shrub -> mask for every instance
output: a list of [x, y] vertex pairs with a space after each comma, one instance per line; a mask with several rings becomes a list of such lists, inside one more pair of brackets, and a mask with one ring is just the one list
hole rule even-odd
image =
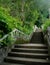
[[43, 25], [43, 31], [45, 32], [50, 25], [50, 19], [47, 19]]

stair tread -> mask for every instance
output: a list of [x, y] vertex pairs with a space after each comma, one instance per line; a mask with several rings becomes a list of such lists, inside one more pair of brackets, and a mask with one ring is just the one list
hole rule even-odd
[[21, 46], [41, 46], [46, 47], [48, 46], [44, 44], [40, 44], [36, 43], [38, 44], [33, 43], [35, 44], [29, 43], [31, 44], [16, 44], [14, 45]]
[[49, 60], [40, 59], [36, 59], [26, 58], [14, 57], [6, 57], [5, 59], [13, 60], [16, 61], [14, 60], [18, 61], [16, 60], [21, 61], [32, 62], [36, 62], [45, 63], [49, 63]]
[[22, 50], [28, 50], [39, 51], [48, 51], [48, 49], [34, 49], [22, 48], [13, 48], [15, 51], [15, 49]]
[[43, 53], [28, 53], [24, 52], [26, 53], [20, 52], [9, 52], [12, 54], [17, 54], [28, 55], [33, 55], [37, 56], [35, 55], [40, 56], [48, 56], [48, 54], [43, 54], [45, 53], [41, 54]]
[[3, 62], [3, 63], [0, 64], [1, 65], [22, 65], [24, 64], [20, 64], [8, 63]]

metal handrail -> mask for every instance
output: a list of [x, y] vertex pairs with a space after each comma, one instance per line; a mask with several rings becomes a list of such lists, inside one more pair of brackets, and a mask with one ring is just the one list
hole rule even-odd
[[[9, 34], [13, 36], [15, 35], [16, 36], [16, 38], [22, 36], [23, 37], [23, 39], [25, 38], [26, 39], [30, 36], [25, 34], [17, 29], [15, 29], [11, 32], [10, 33], [3, 36], [2, 38], [0, 39], [0, 42], [5, 39], [9, 36]], [[20, 35], [21, 34], [21, 35]], [[23, 36], [22, 35], [23, 35]]]

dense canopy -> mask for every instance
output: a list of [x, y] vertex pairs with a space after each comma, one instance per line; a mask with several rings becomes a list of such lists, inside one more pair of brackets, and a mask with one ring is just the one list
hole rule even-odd
[[[46, 21], [49, 25], [50, 24], [49, 21], [49, 12], [50, 4], [50, 0], [28, 0], [30, 1], [26, 0], [0, 0], [0, 27], [3, 22], [2, 28], [4, 26], [4, 28], [7, 28], [5, 29], [7, 34], [8, 33], [11, 31], [15, 28], [20, 29], [18, 30], [22, 31], [26, 34], [30, 34], [33, 30], [34, 25], [37, 25], [39, 27], [43, 26], [44, 27], [43, 31], [45, 28], [45, 31], [48, 26], [48, 24], [46, 27]], [[5, 33], [3, 29], [2, 29], [3, 33]], [[0, 28], [1, 30], [1, 26]]]

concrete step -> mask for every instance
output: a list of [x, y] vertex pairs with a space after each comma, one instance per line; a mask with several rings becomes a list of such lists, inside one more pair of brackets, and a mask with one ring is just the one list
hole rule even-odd
[[13, 63], [25, 64], [32, 65], [49, 65], [50, 64], [48, 60], [40, 59], [34, 59], [26, 58], [14, 57], [7, 57], [3, 60], [6, 62]]
[[6, 63], [4, 62], [0, 64], [1, 65], [23, 65], [25, 64], [20, 64], [10, 63]]
[[35, 38], [37, 40], [32, 39], [34, 40], [31, 40], [31, 43], [42, 43], [42, 40], [37, 39]]
[[7, 56], [14, 57], [19, 57], [30, 58], [36, 58], [43, 59], [47, 59], [48, 58], [48, 54], [44, 54], [38, 53], [29, 53], [17, 52], [11, 52], [7, 54], [9, 55]]
[[10, 51], [15, 52], [24, 52], [35, 53], [48, 53], [48, 49], [34, 49], [22, 48], [14, 48]]
[[30, 42], [35, 43], [37, 43], [44, 42], [43, 33], [41, 32], [34, 32], [30, 41]]
[[17, 48], [36, 48], [43, 49], [47, 49], [48, 47], [44, 44], [40, 43], [39, 45], [39, 43], [35, 44], [34, 42], [34, 44], [30, 43], [28, 44], [15, 44], [14, 47]]

